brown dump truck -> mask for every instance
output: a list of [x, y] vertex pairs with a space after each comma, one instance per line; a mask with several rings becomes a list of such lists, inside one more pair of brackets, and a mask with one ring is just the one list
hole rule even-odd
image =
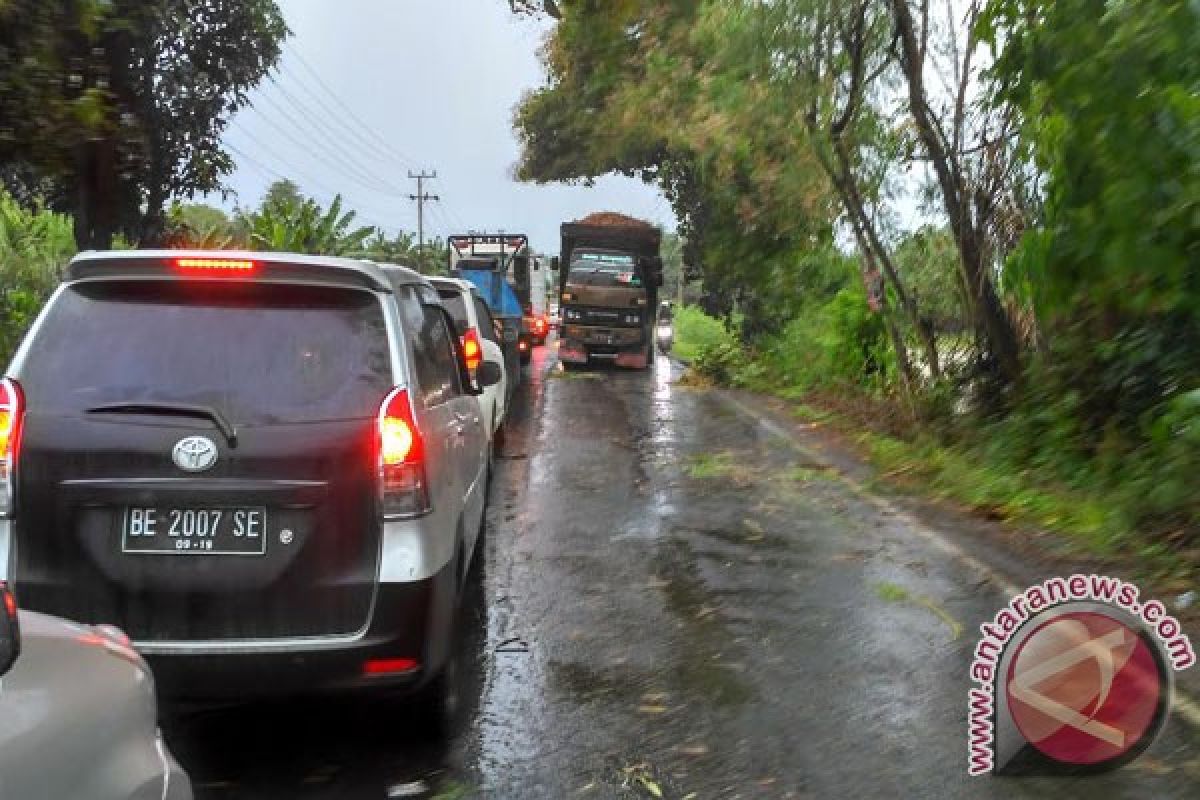
[[601, 212], [561, 226], [561, 256], [551, 264], [558, 270], [561, 318], [559, 357], [565, 368], [607, 359], [622, 367], [645, 369], [653, 359], [658, 290], [662, 283], [661, 231], [649, 223], [617, 213]]

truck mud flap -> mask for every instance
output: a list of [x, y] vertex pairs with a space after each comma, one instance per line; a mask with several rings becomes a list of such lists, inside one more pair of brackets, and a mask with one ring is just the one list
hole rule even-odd
[[615, 362], [616, 366], [624, 368], [637, 369], [646, 369], [649, 364], [648, 356], [646, 350], [629, 353], [620, 353], [616, 355]]

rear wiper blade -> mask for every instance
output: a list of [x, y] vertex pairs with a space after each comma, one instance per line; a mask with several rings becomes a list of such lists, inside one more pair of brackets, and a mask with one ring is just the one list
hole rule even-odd
[[234, 449], [237, 445], [237, 432], [235, 427], [222, 412], [213, 407], [202, 405], [139, 401], [106, 404], [86, 409], [87, 413], [137, 414], [192, 417], [210, 420], [225, 437], [230, 447]]

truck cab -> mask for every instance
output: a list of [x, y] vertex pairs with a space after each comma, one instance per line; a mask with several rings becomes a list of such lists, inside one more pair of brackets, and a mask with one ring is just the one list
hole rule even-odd
[[554, 266], [559, 273], [561, 319], [559, 358], [564, 365], [583, 365], [595, 360], [608, 360], [621, 367], [644, 369], [652, 362], [654, 351], [653, 333], [657, 306], [657, 291], [662, 281], [662, 263], [659, 254], [661, 234], [658, 229], [640, 220], [611, 214], [602, 214], [562, 226], [562, 255]]

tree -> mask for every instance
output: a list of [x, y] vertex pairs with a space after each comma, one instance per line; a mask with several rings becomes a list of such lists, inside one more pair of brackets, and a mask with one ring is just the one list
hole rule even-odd
[[167, 200], [217, 190], [233, 163], [219, 143], [228, 117], [247, 102], [247, 93], [276, 62], [287, 30], [275, 0], [114, 0], [104, 3], [83, 3], [66, 0], [10, 0], [0, 6], [0, 119], [7, 121], [0, 133], [0, 165], [26, 170], [61, 187], [54, 199], [73, 214], [79, 247], [107, 248], [117, 231], [150, 242], [162, 234]]
[[778, 327], [798, 286], [798, 251], [831, 238], [833, 214], [827, 184], [809, 150], [796, 146], [795, 111], [785, 94], [754, 80], [754, 33], [749, 3], [680, 3], [663, 1], [652, 3], [560, 4], [561, 20], [543, 52], [550, 83], [525, 97], [514, 118], [523, 146], [517, 175], [531, 181], [586, 181], [613, 171], [657, 183], [674, 208], [687, 244], [686, 261], [703, 275], [706, 309], [728, 315], [736, 302], [744, 306], [748, 335]]
[[1015, 120], [1005, 109], [978, 105], [982, 113], [970, 115], [972, 89], [977, 87], [976, 70], [983, 46], [976, 24], [982, 9], [982, 0], [966, 1], [966, 37], [960, 37], [956, 15], [964, 2], [944, 0], [949, 24], [942, 29], [949, 56], [948, 77], [943, 70], [943, 81], [950, 90], [949, 102], [940, 108], [935, 95], [927, 88], [926, 73], [939, 70], [929, 43], [936, 34], [929, 0], [921, 0], [916, 15], [910, 0], [889, 0], [893, 15], [902, 71], [908, 96], [908, 108], [920, 142], [937, 179], [946, 216], [959, 251], [959, 263], [972, 317], [977, 322], [982, 340], [1005, 380], [1016, 380], [1020, 367], [1020, 342], [997, 292], [994, 277], [997, 259], [990, 239], [1000, 207], [999, 199], [1011, 176], [1011, 167], [1003, 162], [1015, 131]]
[[336, 196], [328, 209], [323, 209], [313, 198], [294, 199], [277, 195], [270, 197], [255, 211], [239, 213], [239, 221], [247, 232], [250, 246], [255, 249], [341, 256], [362, 254], [365, 245], [377, 229], [371, 226], [352, 228], [356, 212], [343, 210], [343, 201], [340, 195]]
[[182, 204], [176, 203], [168, 210], [158, 244], [170, 248], [225, 249], [246, 246], [245, 234], [223, 210], [204, 204]]
[[261, 203], [263, 207], [286, 207], [304, 202], [304, 196], [297, 183], [287, 178], [274, 181], [268, 186]]

